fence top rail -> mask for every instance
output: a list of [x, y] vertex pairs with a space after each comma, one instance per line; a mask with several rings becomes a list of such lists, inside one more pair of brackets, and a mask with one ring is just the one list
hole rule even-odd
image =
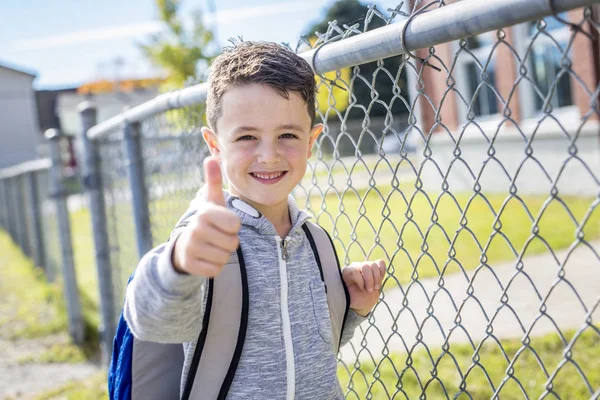
[[13, 178], [16, 176], [24, 174], [29, 172], [33, 172], [42, 171], [49, 168], [52, 165], [52, 161], [48, 158], [41, 158], [38, 160], [26, 161], [20, 164], [15, 165], [11, 167], [0, 169], [0, 179]]
[[35, 172], [49, 169], [51, 165], [51, 160], [48, 158], [41, 159], [24, 162], [20, 164], [2, 169], [0, 169], [0, 179], [12, 178], [25, 173], [31, 172]]
[[[410, 19], [404, 19], [380, 28], [335, 42], [328, 43], [322, 47], [299, 54], [311, 64], [316, 73], [324, 73], [402, 54], [412, 51], [475, 35], [569, 10], [600, 3], [600, 0], [465, 0], [419, 14]], [[96, 125], [88, 130], [88, 137], [94, 141], [120, 128], [125, 124], [132, 124], [169, 110], [204, 103], [207, 97], [208, 83], [202, 83], [187, 88], [159, 95], [155, 98]]]

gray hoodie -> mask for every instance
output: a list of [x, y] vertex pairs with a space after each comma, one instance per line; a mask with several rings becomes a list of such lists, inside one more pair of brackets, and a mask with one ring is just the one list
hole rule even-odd
[[[228, 393], [227, 399], [340, 399], [344, 397], [337, 379], [336, 355], [332, 349], [332, 331], [325, 290], [311, 247], [301, 227], [310, 216], [299, 209], [291, 195], [288, 201], [292, 227], [287, 237], [282, 239], [278, 236], [272, 223], [247, 203], [225, 192], [226, 205], [240, 216], [242, 225], [239, 236], [247, 272], [249, 295], [249, 311], [246, 338], [235, 376]], [[173, 269], [171, 258], [175, 234], [169, 242], [154, 249], [141, 260], [134, 276], [127, 289], [124, 310], [124, 316], [134, 336], [139, 340], [163, 343], [183, 343], [185, 358], [181, 383], [183, 388], [201, 328], [204, 313], [206, 278], [179, 274]], [[349, 310], [342, 335], [342, 346], [352, 338], [355, 328], [366, 319]], [[197, 209], [203, 197], [200, 191], [187, 212]], [[288, 256], [286, 261], [282, 255], [284, 246]]]

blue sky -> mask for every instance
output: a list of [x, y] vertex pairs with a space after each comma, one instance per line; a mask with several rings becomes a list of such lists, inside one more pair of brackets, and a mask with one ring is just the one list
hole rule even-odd
[[[156, 17], [155, 1], [151, 0], [104, 0], [100, 1], [58, 0], [51, 2], [44, 0], [3, 0], [1, 18], [3, 33], [0, 37], [0, 62], [17, 66], [38, 73], [34, 86], [39, 89], [77, 85], [99, 78], [152, 76], [160, 72], [148, 64], [138, 51], [136, 43], [143, 42], [148, 35], [158, 31], [161, 26]], [[182, 0], [182, 15], [200, 7], [205, 13], [209, 23], [216, 23], [219, 42], [222, 46], [229, 37], [243, 36], [245, 40], [267, 40], [282, 42], [296, 43], [300, 34], [313, 22], [318, 21], [334, 0], [296, 0], [255, 0], [251, 2], [239, 0], [216, 0], [217, 15], [208, 15], [208, 0]], [[381, 7], [394, 7], [400, 0], [380, 0], [375, 2]], [[117, 58], [124, 59], [124, 64], [120, 69], [114, 65]]]

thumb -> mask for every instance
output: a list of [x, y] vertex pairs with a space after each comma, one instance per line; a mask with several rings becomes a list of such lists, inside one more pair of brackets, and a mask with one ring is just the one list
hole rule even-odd
[[204, 161], [204, 171], [205, 183], [207, 187], [206, 197], [208, 202], [225, 207], [225, 201], [222, 186], [222, 176], [219, 163], [214, 157], [207, 157]]

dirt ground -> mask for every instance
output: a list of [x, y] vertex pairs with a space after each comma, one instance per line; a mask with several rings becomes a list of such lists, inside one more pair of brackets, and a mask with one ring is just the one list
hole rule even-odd
[[100, 366], [93, 363], [50, 363], [28, 362], [27, 358], [45, 351], [54, 344], [67, 341], [66, 333], [34, 339], [22, 340], [10, 340], [0, 339], [0, 395], [0, 399], [33, 399], [39, 394], [59, 387], [70, 381], [83, 379], [100, 371]]

